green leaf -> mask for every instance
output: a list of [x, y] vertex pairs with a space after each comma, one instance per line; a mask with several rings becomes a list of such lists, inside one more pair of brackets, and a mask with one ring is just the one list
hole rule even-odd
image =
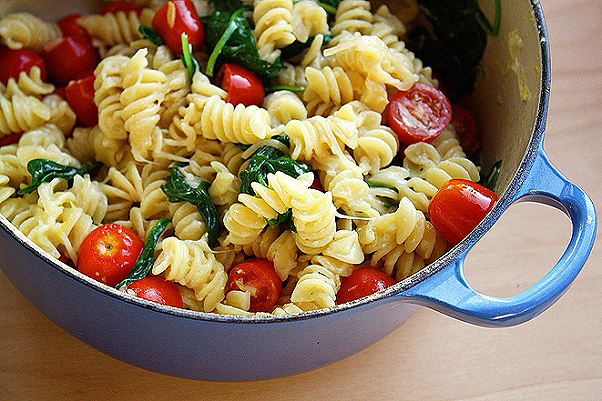
[[304, 86], [298, 86], [278, 85], [275, 85], [265, 88], [265, 92], [268, 93], [277, 92], [275, 91], [285, 90], [293, 92], [302, 92], [306, 89], [305, 88]]
[[498, 181], [501, 169], [502, 164], [502, 160], [498, 160], [492, 167], [488, 175], [482, 178], [482, 180], [478, 183], [494, 192]]
[[184, 33], [181, 34], [182, 46], [182, 57], [181, 55], [182, 62], [188, 73], [189, 81], [192, 82], [192, 79], [195, 73], [200, 70], [200, 66], [198, 62], [192, 54], [192, 46], [189, 44], [188, 35]]
[[149, 40], [154, 44], [158, 46], [160, 46], [164, 44], [164, 42], [157, 32], [152, 29], [151, 27], [144, 25], [140, 25], [139, 27], [139, 31], [142, 35], [144, 38]]
[[[312, 45], [315, 36], [311, 36], [304, 42], [297, 40], [281, 49], [281, 60], [288, 60], [293, 58], [297, 56]], [[323, 39], [323, 46], [327, 45], [332, 39], [332, 35], [325, 35]]]
[[317, 3], [319, 5], [325, 9], [329, 14], [334, 15], [336, 14], [338, 7], [342, 0], [323, 0]]
[[48, 160], [39, 158], [28, 161], [27, 168], [32, 177], [32, 183], [27, 187], [20, 189], [17, 193], [21, 195], [29, 194], [35, 191], [43, 182], [49, 182], [55, 178], [61, 178], [71, 181], [75, 175], [83, 175], [103, 165], [99, 162], [90, 162], [85, 164], [79, 168], [63, 165], [50, 160]]
[[204, 221], [208, 235], [208, 244], [212, 247], [216, 244], [221, 226], [219, 215], [208, 193], [209, 183], [202, 184], [195, 188], [188, 184], [179, 169], [186, 164], [176, 162], [171, 165], [171, 173], [166, 182], [161, 188], [168, 198], [169, 202], [188, 202], [196, 206]]
[[[256, 195], [252, 187], [252, 182], [258, 182], [264, 186], [268, 186], [267, 175], [273, 173], [280, 171], [292, 177], [296, 178], [303, 174], [311, 171], [311, 167], [307, 163], [298, 162], [292, 159], [280, 150], [267, 145], [259, 148], [252, 156], [246, 169], [240, 172], [241, 184], [240, 192], [252, 195]], [[289, 139], [286, 135], [281, 135], [272, 137], [287, 146], [290, 146]]]
[[397, 188], [395, 188], [385, 184], [369, 180], [367, 180], [366, 183], [368, 184], [369, 188], [385, 188], [393, 190], [397, 192], [398, 191]]
[[280, 213], [276, 219], [268, 219], [268, 223], [270, 226], [274, 226], [287, 225], [290, 230], [294, 232], [297, 232], [294, 224], [292, 212], [292, 209], [288, 209], [285, 213], [281, 214]]
[[127, 287], [134, 282], [146, 277], [150, 271], [154, 263], [154, 255], [156, 246], [161, 235], [171, 222], [168, 218], [162, 218], [150, 230], [144, 243], [143, 249], [140, 254], [136, 263], [126, 278], [116, 285], [115, 288], [120, 289], [123, 287]]

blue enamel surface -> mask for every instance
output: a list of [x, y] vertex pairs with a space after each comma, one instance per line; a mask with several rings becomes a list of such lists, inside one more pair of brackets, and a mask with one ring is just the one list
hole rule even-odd
[[580, 188], [567, 180], [553, 167], [541, 147], [527, 178], [513, 200], [520, 202], [527, 201], [547, 204], [564, 211], [573, 223], [572, 236], [569, 245], [558, 262], [544, 278], [523, 293], [509, 298], [500, 298], [483, 295], [471, 288], [464, 276], [464, 260], [470, 248], [466, 249], [447, 267], [399, 295], [403, 300], [417, 303], [470, 323], [486, 326], [509, 326], [527, 321], [545, 310], [563, 294], [573, 281], [587, 260], [595, 240], [597, 225], [597, 215], [592, 201]]

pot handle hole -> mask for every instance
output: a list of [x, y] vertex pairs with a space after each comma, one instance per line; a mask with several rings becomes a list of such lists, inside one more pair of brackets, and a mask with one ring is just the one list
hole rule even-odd
[[525, 291], [512, 297], [502, 298], [484, 295], [474, 290], [467, 282], [464, 272], [464, 261], [470, 249], [466, 250], [443, 269], [397, 295], [396, 300], [422, 305], [463, 321], [481, 326], [498, 327], [516, 325], [527, 321], [541, 313], [554, 303], [569, 287], [585, 263], [592, 249], [596, 235], [597, 219], [596, 212], [592, 201], [583, 190], [563, 177], [549, 161], [541, 148], [533, 166], [514, 200], [518, 202], [536, 202], [553, 206], [561, 210], [572, 220], [572, 234], [570, 242], [558, 262], [541, 280]]

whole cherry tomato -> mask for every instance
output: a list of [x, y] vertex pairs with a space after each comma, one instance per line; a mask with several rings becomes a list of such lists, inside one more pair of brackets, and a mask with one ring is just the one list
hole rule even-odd
[[58, 21], [58, 24], [61, 30], [63, 36], [82, 36], [87, 37], [89, 36], [86, 30], [77, 23], [77, 21], [81, 16], [81, 14], [69, 14]]
[[464, 107], [456, 104], [452, 105], [452, 118], [451, 123], [459, 139], [461, 145], [463, 149], [472, 152], [477, 151], [480, 146], [479, 131], [477, 123], [474, 117], [470, 111]]
[[47, 70], [43, 59], [39, 55], [32, 51], [27, 49], [11, 49], [2, 46], [0, 49], [0, 82], [6, 85], [8, 81], [11, 77], [18, 81], [20, 71], [25, 71], [28, 73], [33, 66], [36, 66], [40, 68], [41, 76], [42, 81], [46, 81]]
[[178, 55], [182, 53], [182, 41], [181, 37], [182, 33], [187, 34], [189, 43], [195, 48], [202, 43], [204, 39], [204, 28], [199, 18], [194, 5], [191, 0], [172, 0], [167, 3], [156, 12], [152, 20], [152, 28], [162, 39], [167, 46]]
[[133, 291], [136, 296], [151, 301], [164, 305], [183, 308], [183, 303], [182, 296], [173, 282], [166, 280], [160, 276], [149, 276], [136, 281], [129, 285], [127, 291]]
[[241, 103], [246, 106], [253, 105], [262, 105], [264, 100], [265, 94], [264, 88], [260, 79], [251, 71], [241, 66], [234, 64], [222, 64], [216, 78], [218, 83], [228, 94], [226, 101], [235, 105]]
[[378, 291], [386, 288], [396, 283], [396, 281], [385, 273], [372, 268], [360, 268], [353, 271], [349, 276], [342, 279], [340, 288], [337, 294], [336, 304], [341, 304], [355, 300], [374, 293]]
[[457, 179], [452, 179], [442, 186], [434, 197], [432, 198], [428, 208], [429, 217], [431, 222], [438, 232], [453, 245], [457, 244], [472, 231], [493, 207], [495, 203], [499, 198], [497, 194], [482, 186], [469, 180]]
[[429, 142], [433, 140], [442, 132], [452, 119], [452, 109], [448, 100], [442, 92], [432, 86], [421, 83], [416, 83], [407, 91], [397, 91], [390, 102], [387, 120], [390, 126], [397, 135], [400, 141], [407, 145], [418, 142]]
[[272, 262], [265, 259], [254, 259], [242, 263], [231, 269], [226, 287], [226, 291], [237, 290], [251, 292], [251, 302], [250, 311], [268, 311], [272, 309], [276, 303], [280, 294], [282, 286], [282, 282], [275, 270]]
[[65, 89], [65, 93], [66, 99], [72, 109], [75, 113], [79, 122], [84, 126], [91, 127], [98, 123], [98, 109], [94, 101], [94, 85], [95, 77], [93, 73], [92, 74], [88, 73], [86, 77], [79, 79], [71, 80]]
[[95, 229], [83, 240], [78, 253], [77, 264], [77, 270], [97, 280], [110, 286], [114, 286], [126, 277], [134, 266], [143, 248], [144, 242], [131, 230], [118, 224], [108, 224], [100, 226]]
[[132, 3], [124, 1], [117, 1], [106, 6], [101, 10], [101, 14], [104, 15], [108, 13], [112, 13], [114, 14], [121, 11], [128, 13], [134, 10], [139, 16], [141, 12], [141, 8]]
[[65, 85], [72, 79], [81, 77], [81, 74], [94, 69], [100, 60], [98, 52], [93, 46], [89, 38], [81, 36], [64, 36], [48, 43], [41, 53], [43, 57], [50, 76], [54, 82], [60, 86]]

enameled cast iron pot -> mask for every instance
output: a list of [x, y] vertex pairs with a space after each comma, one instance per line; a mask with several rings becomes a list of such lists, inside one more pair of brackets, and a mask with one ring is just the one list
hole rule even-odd
[[[48, 318], [80, 340], [105, 353], [125, 362], [153, 371], [186, 378], [217, 381], [246, 381], [274, 378], [311, 370], [345, 358], [378, 341], [405, 322], [420, 304], [461, 320], [482, 326], [511, 326], [527, 321], [542, 312], [560, 297], [576, 277], [590, 253], [595, 238], [597, 219], [593, 203], [583, 191], [568, 181], [550, 164], [543, 150], [543, 143], [550, 84], [550, 56], [542, 8], [537, 0], [517, 0], [503, 3], [502, 29], [498, 37], [490, 38], [483, 63], [485, 74], [480, 78], [470, 103], [484, 131], [483, 155], [485, 172], [496, 160], [504, 160], [497, 192], [503, 195], [492, 211], [470, 235], [441, 258], [421, 271], [385, 290], [355, 302], [297, 316], [252, 318], [214, 315], [160, 306], [119, 292], [83, 275], [52, 258], [30, 242], [1, 216], [0, 240], [1, 268], [16, 288]], [[572, 238], [560, 260], [543, 279], [521, 294], [508, 298], [498, 298], [482, 295], [471, 288], [464, 279], [463, 262], [470, 249], [492, 226], [509, 206], [519, 200], [551, 205], [565, 212], [572, 222]], [[86, 6], [77, 0], [62, 0], [54, 12], [49, 1], [37, 2], [26, 0], [12, 8], [34, 12], [46, 19], [77, 11], [98, 11], [99, 4]], [[509, 49], [509, 35], [512, 31], [522, 39], [522, 48]], [[480, 1], [486, 15], [493, 15], [493, 1]], [[514, 70], [505, 68], [509, 61], [514, 62]], [[390, 7], [395, 10], [395, 1], [389, 1]], [[524, 77], [524, 87], [518, 85]]]

